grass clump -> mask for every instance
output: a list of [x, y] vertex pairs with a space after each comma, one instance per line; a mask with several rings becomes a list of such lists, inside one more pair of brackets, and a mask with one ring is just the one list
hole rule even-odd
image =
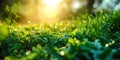
[[119, 48], [120, 42], [120, 33], [119, 22], [120, 16], [119, 12], [108, 13], [104, 13], [100, 12], [100, 13], [95, 15], [95, 16], [87, 14], [79, 16], [79, 17], [72, 19], [74, 20], [63, 21], [59, 21], [55, 23], [51, 24], [39, 23], [41, 24], [32, 25], [34, 24], [22, 25], [11, 25], [7, 27], [8, 31], [8, 32], [5, 38], [0, 40], [0, 57], [1, 59], [10, 60], [19, 60], [17, 59], [24, 60], [65, 60], [80, 60], [78, 59], [85, 60], [91, 60], [96, 59], [94, 60], [104, 59], [102, 60], [120, 59], [119, 57], [120, 55], [118, 54], [120, 51], [120, 46]]

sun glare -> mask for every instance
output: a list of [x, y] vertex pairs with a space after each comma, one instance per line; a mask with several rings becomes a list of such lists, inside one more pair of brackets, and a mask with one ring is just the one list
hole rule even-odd
[[61, 0], [42, 0], [42, 2], [45, 6], [44, 7], [44, 15], [49, 18], [56, 18], [54, 17], [58, 14], [59, 10], [58, 12], [59, 6], [58, 8], [59, 4], [63, 1]]
[[72, 7], [76, 9], [80, 8], [80, 2], [76, 1], [72, 4]]
[[55, 5], [61, 2], [63, 0], [42, 0], [44, 4], [49, 5]]
[[49, 7], [45, 8], [44, 12], [46, 16], [50, 18], [50, 17], [53, 18], [57, 15], [57, 8], [55, 7]]

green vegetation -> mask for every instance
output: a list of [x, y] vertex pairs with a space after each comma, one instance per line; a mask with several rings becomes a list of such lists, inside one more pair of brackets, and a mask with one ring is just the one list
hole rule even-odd
[[72, 20], [58, 21], [56, 23], [46, 24], [48, 23], [32, 24], [30, 22], [26, 25], [12, 24], [11, 25], [7, 24], [1, 24], [0, 27], [1, 28], [0, 31], [0, 59], [11, 60], [81, 60], [79, 59], [84, 60], [115, 60], [120, 59], [120, 23], [120, 12], [104, 13], [102, 11], [94, 16], [95, 15], [87, 14], [81, 15], [74, 18]]

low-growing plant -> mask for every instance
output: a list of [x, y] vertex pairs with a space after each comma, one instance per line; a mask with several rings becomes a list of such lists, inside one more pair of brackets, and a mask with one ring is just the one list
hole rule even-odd
[[[96, 14], [96, 17], [88, 14], [82, 15], [84, 16], [79, 16], [79, 18], [75, 18], [74, 20], [62, 21], [58, 21], [57, 23], [49, 24], [42, 23], [34, 25], [33, 24], [23, 25], [14, 25], [7, 26], [8, 28], [8, 32], [5, 38], [1, 38], [5, 34], [1, 35], [0, 36], [1, 41], [0, 42], [0, 59], [11, 60], [52, 60], [103, 60], [115, 60], [120, 59], [119, 57], [120, 55], [118, 54], [120, 51], [120, 32], [118, 25], [119, 27], [119, 15], [117, 12], [109, 13], [104, 13], [100, 12], [102, 13]], [[118, 28], [115, 32], [113, 32], [116, 27]], [[3, 31], [1, 28], [0, 33]], [[114, 27], [112, 30], [111, 27]], [[4, 28], [6, 29], [5, 26]]]

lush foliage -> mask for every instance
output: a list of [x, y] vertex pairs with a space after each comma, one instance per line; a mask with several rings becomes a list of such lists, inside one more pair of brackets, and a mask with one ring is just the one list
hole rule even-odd
[[103, 59], [104, 60], [119, 59], [120, 54], [120, 20], [120, 16], [119, 12], [115, 12], [107, 14], [101, 11], [99, 14], [91, 15], [87, 14], [78, 16], [79, 17], [74, 18], [71, 20], [59, 21], [56, 23], [49, 24], [45, 23], [35, 24], [31, 24], [30, 22], [26, 25], [16, 25], [18, 24], [12, 25], [4, 24], [0, 25], [0, 34], [0, 59], [11, 60], [81, 60], [91, 60], [96, 59], [94, 60], [99, 60]]

